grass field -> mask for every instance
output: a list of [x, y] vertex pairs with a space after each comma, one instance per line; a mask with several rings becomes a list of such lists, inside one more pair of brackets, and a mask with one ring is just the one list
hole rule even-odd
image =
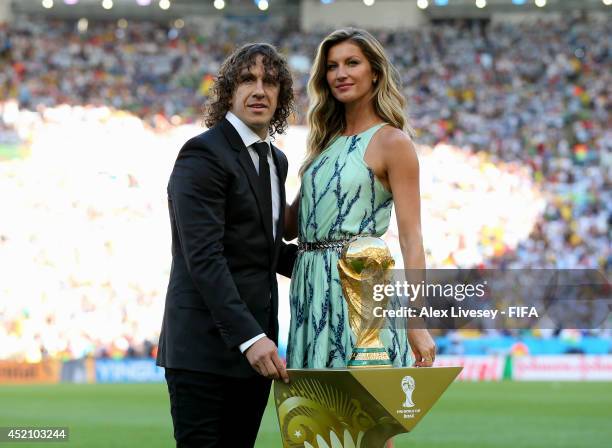
[[[413, 432], [396, 438], [395, 447], [477, 448], [482, 447], [533, 448], [566, 447], [612, 448], [612, 383], [530, 383], [502, 382], [498, 383], [455, 383]], [[71, 439], [68, 443], [24, 444], [0, 443], [0, 448], [11, 446], [25, 447], [60, 446], [95, 448], [130, 447], [172, 447], [173, 443], [167, 393], [164, 384], [78, 385], [65, 384], [50, 386], [0, 386], [0, 427], [13, 426], [69, 426]], [[256, 448], [281, 447], [275, 411], [268, 405]]]

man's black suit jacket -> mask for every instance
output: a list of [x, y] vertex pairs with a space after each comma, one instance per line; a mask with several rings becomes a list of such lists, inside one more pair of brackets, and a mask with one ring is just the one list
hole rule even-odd
[[235, 377], [248, 377], [256, 374], [237, 347], [262, 332], [276, 342], [278, 330], [278, 295], [276, 272], [289, 277], [295, 258], [295, 246], [282, 243], [285, 201], [284, 185], [288, 168], [286, 156], [272, 145], [272, 154], [278, 172], [281, 210], [274, 239], [270, 220], [262, 216], [262, 195], [258, 187], [258, 176], [251, 158], [239, 134], [226, 119], [217, 125], [187, 142], [180, 151], [168, 184], [168, 196], [172, 235], [172, 265], [158, 350], [157, 364], [164, 367], [206, 372]]

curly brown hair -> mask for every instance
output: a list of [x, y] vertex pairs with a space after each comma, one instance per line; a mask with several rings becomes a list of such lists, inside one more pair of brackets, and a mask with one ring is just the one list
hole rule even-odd
[[276, 111], [273, 116], [268, 129], [270, 135], [277, 133], [282, 134], [288, 126], [288, 118], [294, 108], [294, 99], [292, 87], [293, 81], [286, 61], [277, 51], [274, 46], [264, 43], [252, 43], [244, 45], [232, 53], [223, 63], [212, 88], [212, 93], [205, 107], [205, 125], [210, 128], [223, 120], [226, 114], [231, 108], [231, 101], [234, 93], [241, 79], [240, 75], [242, 71], [255, 65], [257, 56], [261, 55], [265, 71], [279, 83], [279, 93]]

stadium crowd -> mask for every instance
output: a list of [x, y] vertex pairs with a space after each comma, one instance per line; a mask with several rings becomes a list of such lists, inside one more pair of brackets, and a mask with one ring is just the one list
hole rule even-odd
[[[425, 164], [434, 171], [432, 181], [423, 187], [425, 242], [429, 267], [594, 268], [612, 272], [612, 190], [610, 186], [612, 143], [612, 23], [569, 17], [534, 24], [436, 25], [413, 31], [374, 31], [400, 72], [418, 145], [422, 145]], [[31, 281], [9, 275], [0, 286], [0, 357], [36, 360], [47, 355], [63, 357], [145, 355], [153, 353], [167, 270], [165, 252], [151, 252], [137, 230], [147, 223], [162, 220], [163, 192], [134, 167], [115, 173], [91, 167], [72, 179], [62, 170], [51, 171], [22, 161], [0, 162], [0, 189], [9, 197], [8, 206], [27, 214], [0, 221], [0, 264], [3, 274], [18, 266], [35, 266]], [[170, 28], [150, 23], [91, 23], [77, 31], [75, 23], [24, 19], [0, 26], [0, 101], [15, 99], [18, 108], [0, 106], [0, 143], [31, 139], [32, 133], [57, 125], [57, 110], [64, 111], [67, 104], [79, 109], [72, 126], [114, 124], [107, 132], [124, 129], [120, 123], [125, 110], [142, 119], [151, 133], [161, 135], [179, 125], [201, 122], [201, 112], [220, 61], [240, 43], [256, 40], [272, 42], [287, 55], [294, 72], [297, 103], [294, 124], [304, 124], [307, 106], [306, 85], [313, 52], [325, 33], [245, 26], [223, 21], [211, 36], [201, 35], [195, 27]], [[130, 277], [125, 261], [136, 248], [162, 264], [155, 281]], [[66, 222], [86, 231], [75, 232], [72, 252], [56, 236]], [[87, 266], [86, 259], [103, 260], [105, 276]], [[91, 190], [79, 190], [79, 181], [95, 180]], [[57, 313], [56, 296], [66, 297], [62, 313]], [[132, 230], [125, 232], [117, 227], [121, 222]], [[156, 230], [165, 235], [167, 230], [161, 224]], [[80, 132], [74, 134], [85, 139], [91, 134]], [[104, 106], [116, 110], [99, 113]], [[37, 184], [40, 190], [25, 189]]]

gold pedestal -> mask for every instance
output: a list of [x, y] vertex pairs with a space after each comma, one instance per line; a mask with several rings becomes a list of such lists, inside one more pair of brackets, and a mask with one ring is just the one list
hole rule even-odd
[[383, 448], [386, 441], [395, 435], [411, 431], [421, 420], [461, 371], [461, 367], [441, 368], [385, 368], [343, 369], [289, 369], [290, 384], [274, 381], [274, 394], [282, 440], [283, 448]]

